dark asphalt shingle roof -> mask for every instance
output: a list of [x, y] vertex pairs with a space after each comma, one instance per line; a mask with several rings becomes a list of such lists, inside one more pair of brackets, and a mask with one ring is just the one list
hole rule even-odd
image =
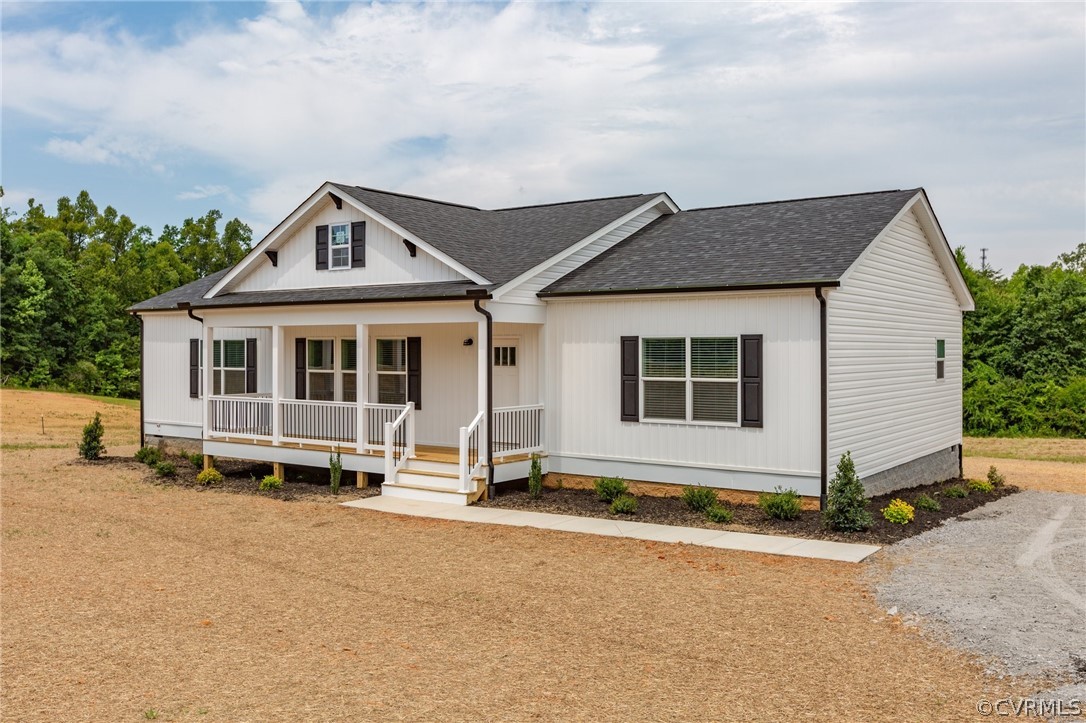
[[691, 210], [661, 217], [606, 252], [545, 288], [540, 295], [687, 289], [835, 282], [904, 206], [921, 189], [914, 189]]
[[229, 268], [212, 273], [207, 276], [179, 287], [155, 297], [138, 303], [130, 307], [128, 311], [143, 311], [173, 309], [177, 308], [178, 303], [194, 303], [202, 298], [229, 270]]

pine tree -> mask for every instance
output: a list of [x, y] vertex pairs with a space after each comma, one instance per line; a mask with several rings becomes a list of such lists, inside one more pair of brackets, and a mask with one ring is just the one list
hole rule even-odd
[[846, 451], [842, 456], [837, 466], [836, 472], [829, 485], [827, 503], [823, 516], [824, 523], [830, 528], [841, 531], [861, 531], [871, 526], [872, 518], [866, 507], [866, 500], [862, 483], [856, 472], [850, 453]]

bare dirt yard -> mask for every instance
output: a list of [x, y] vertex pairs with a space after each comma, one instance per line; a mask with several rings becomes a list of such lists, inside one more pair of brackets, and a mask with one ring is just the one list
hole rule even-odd
[[391, 516], [314, 501], [291, 501], [154, 484], [146, 466], [80, 462], [74, 452], [80, 428], [96, 409], [103, 412], [110, 455], [131, 456], [135, 450], [138, 410], [67, 395], [3, 391], [2, 408], [0, 703], [4, 720], [234, 720], [750, 720], [775, 719], [923, 721], [975, 719], [977, 700], [1032, 694], [1031, 680], [986, 676], [982, 662], [939, 645], [880, 609], [863, 576], [864, 566], [553, 532]]
[[965, 478], [983, 479], [992, 464], [1005, 476], [1008, 482], [1024, 489], [1055, 492], [1086, 493], [1086, 439], [975, 438], [965, 438], [963, 445], [963, 465]]

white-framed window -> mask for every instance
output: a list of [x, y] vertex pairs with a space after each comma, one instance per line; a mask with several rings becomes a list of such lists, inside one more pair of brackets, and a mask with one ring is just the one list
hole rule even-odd
[[246, 390], [246, 343], [244, 339], [235, 340], [214, 340], [213, 345], [213, 395], [245, 394]]
[[739, 421], [739, 370], [738, 337], [665, 337], [642, 339], [641, 358], [642, 418], [646, 421], [660, 421], [736, 425]]
[[350, 224], [334, 224], [330, 226], [330, 269], [347, 269], [351, 267]]
[[376, 343], [376, 371], [378, 383], [378, 396], [377, 403], [382, 404], [406, 404], [407, 390], [406, 338], [377, 338]]
[[334, 353], [335, 343], [333, 339], [307, 339], [307, 377], [308, 399], [318, 401], [335, 401], [335, 376]]
[[357, 402], [357, 348], [356, 339], [341, 339], [341, 353], [340, 357], [342, 370], [342, 397], [344, 402]]
[[945, 378], [945, 339], [936, 339], [936, 379], [940, 380]]
[[493, 350], [494, 352], [494, 367], [517, 367], [517, 348], [514, 344], [509, 346], [495, 346]]

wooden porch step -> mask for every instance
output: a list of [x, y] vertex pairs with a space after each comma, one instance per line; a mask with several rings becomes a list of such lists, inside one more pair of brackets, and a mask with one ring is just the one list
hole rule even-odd
[[438, 478], [459, 479], [459, 474], [448, 472], [414, 469], [406, 467], [400, 470], [399, 470], [397, 474], [408, 474], [417, 476], [440, 477]]

